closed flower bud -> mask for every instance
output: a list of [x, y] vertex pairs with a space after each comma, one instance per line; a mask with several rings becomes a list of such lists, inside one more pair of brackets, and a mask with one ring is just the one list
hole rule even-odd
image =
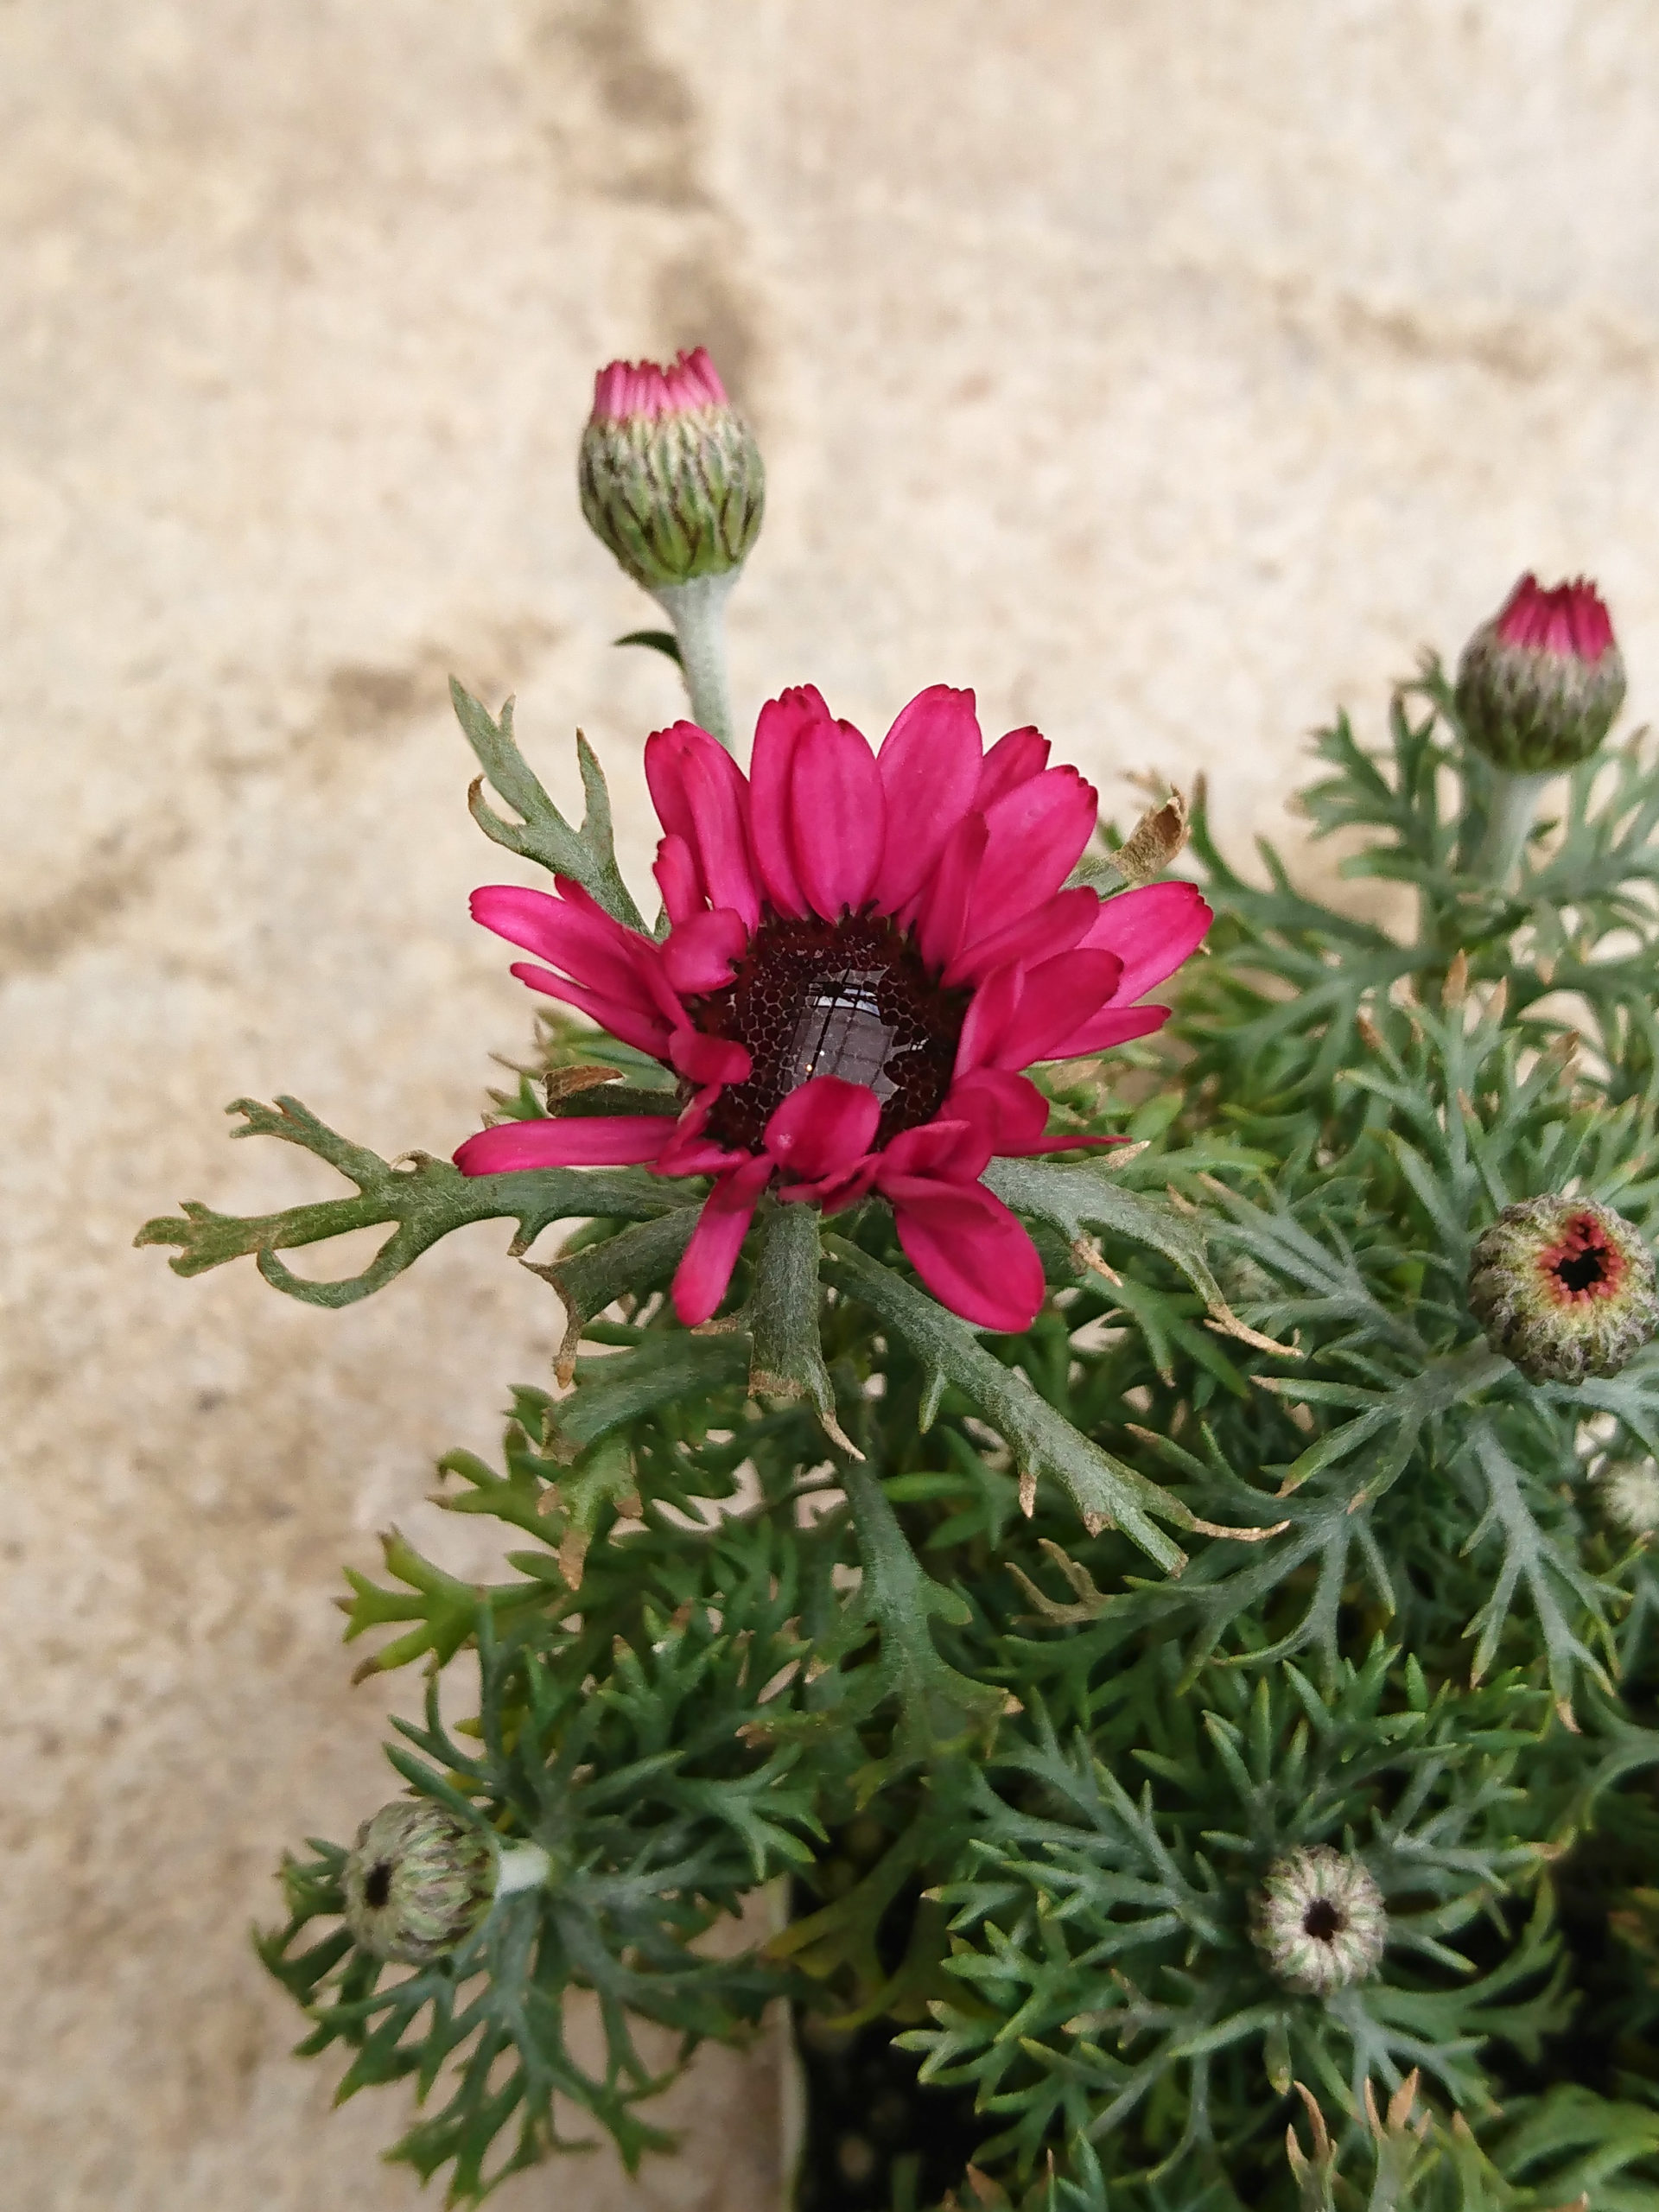
[[1592, 583], [1580, 578], [1545, 591], [1530, 572], [1522, 577], [1499, 613], [1474, 632], [1460, 659], [1456, 686], [1456, 703], [1468, 741], [1496, 766], [1514, 775], [1542, 774], [1569, 768], [1589, 756], [1603, 741], [1624, 698], [1625, 673], [1607, 610]]
[[1469, 1306], [1492, 1349], [1507, 1356], [1529, 1381], [1576, 1384], [1590, 1376], [1610, 1376], [1622, 1370], [1659, 1327], [1654, 1257], [1631, 1225], [1611, 1207], [1586, 1199], [1545, 1195], [1506, 1208], [1474, 1245], [1468, 1285]]
[[1388, 1921], [1382, 1892], [1362, 1862], [1324, 1845], [1294, 1850], [1273, 1863], [1251, 1902], [1251, 1934], [1270, 1971], [1285, 1986], [1300, 1994], [1324, 1996], [1370, 1976], [1381, 1961], [1387, 1940]]
[[422, 1967], [459, 1948], [487, 1915], [496, 1891], [496, 1854], [488, 1836], [430, 1799], [398, 1800], [385, 1807], [360, 1828], [344, 1869], [345, 1919], [357, 1943], [382, 1960]]
[[593, 530], [635, 581], [652, 592], [740, 568], [758, 537], [764, 507], [765, 467], [753, 435], [730, 404], [707, 353], [700, 347], [664, 369], [652, 363], [613, 362], [597, 374], [594, 409], [580, 448], [579, 480], [583, 513]]

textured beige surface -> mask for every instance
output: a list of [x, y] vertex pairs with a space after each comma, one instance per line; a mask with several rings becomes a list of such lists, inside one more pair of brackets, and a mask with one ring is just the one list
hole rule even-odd
[[[420, 1501], [437, 1451], [492, 1443], [505, 1382], [543, 1371], [553, 1313], [485, 1227], [359, 1309], [329, 1317], [277, 1300], [245, 1270], [184, 1285], [128, 1242], [137, 1220], [188, 1194], [244, 1205], [327, 1188], [322, 1170], [222, 1139], [224, 1100], [287, 1088], [369, 1143], [446, 1150], [474, 1124], [490, 1051], [514, 1048], [529, 1011], [463, 904], [490, 860], [462, 813], [466, 762], [441, 700], [447, 668], [492, 696], [516, 688], [525, 741], [563, 791], [578, 719], [613, 764], [633, 869], [647, 858], [638, 741], [676, 709], [667, 664], [607, 643], [650, 613], [582, 531], [570, 450], [599, 360], [705, 338], [753, 412], [772, 470], [769, 523], [733, 612], [739, 697], [806, 678], [872, 728], [926, 681], [974, 683], [994, 727], [1034, 718], [1122, 804], [1122, 770], [1211, 771], [1224, 828], [1271, 832], [1301, 733], [1342, 696], [1375, 732], [1382, 685], [1430, 639], [1452, 648], [1524, 565], [1598, 571], [1615, 603], [1641, 711], [1659, 664], [1659, 20], [1648, 0], [6, 0], [0, 6], [0, 639], [3, 677], [6, 1462], [0, 1516], [7, 1740], [0, 1804], [0, 2202], [47, 2212], [373, 2212], [416, 2202], [413, 2178], [376, 2164], [400, 2091], [327, 2115], [327, 2079], [284, 2057], [296, 2023], [246, 1949], [283, 1840], [346, 1829], [384, 1795], [376, 1689], [349, 1690], [330, 1598], [392, 1517], [454, 1560], [486, 1555]], [[679, 2095], [689, 2152], [638, 2185], [651, 2204], [738, 2212], [766, 2202], [772, 2100], [766, 2066], [717, 2055]], [[606, 2157], [508, 2187], [503, 2206], [620, 2204], [633, 2193]]]

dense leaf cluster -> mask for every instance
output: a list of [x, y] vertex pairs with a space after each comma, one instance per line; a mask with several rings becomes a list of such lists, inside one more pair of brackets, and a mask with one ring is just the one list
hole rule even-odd
[[[821, 1228], [806, 1207], [764, 1207], [722, 1319], [688, 1335], [664, 1299], [702, 1190], [629, 1170], [463, 1179], [433, 1160], [396, 1167], [344, 1142], [292, 1102], [238, 1110], [345, 1173], [359, 1195], [246, 1223], [193, 1209], [145, 1230], [186, 1274], [249, 1252], [277, 1289], [330, 1305], [372, 1292], [452, 1227], [511, 1217], [519, 1254], [554, 1222], [582, 1222], [543, 1269], [566, 1316], [558, 1392], [517, 1391], [501, 1465], [453, 1452], [444, 1503], [505, 1525], [506, 1580], [480, 1590], [388, 1538], [385, 1580], [353, 1573], [348, 1636], [378, 1637], [366, 1667], [427, 1666], [429, 1717], [391, 1756], [410, 1786], [552, 1856], [550, 1884], [508, 1898], [453, 1959], [415, 1973], [378, 1966], [338, 1926], [340, 1847], [286, 1870], [291, 1918], [264, 1953], [315, 2021], [305, 2050], [346, 2046], [346, 2090], [409, 2075], [426, 2107], [396, 2152], [464, 2200], [563, 2142], [554, 2100], [586, 2110], [633, 2157], [656, 2139], [639, 2110], [682, 2049], [747, 2032], [770, 1999], [791, 1997], [831, 2036], [879, 2020], [980, 2113], [969, 2188], [988, 2208], [1024, 2197], [1059, 2212], [1211, 2212], [1360, 2203], [1445, 2212], [1567, 2203], [1659, 2212], [1659, 1726], [1653, 1723], [1659, 1589], [1642, 1531], [1608, 1510], [1617, 1472], [1659, 1457], [1659, 1356], [1577, 1390], [1529, 1382], [1481, 1338], [1464, 1295], [1471, 1242], [1506, 1204], [1562, 1188], [1608, 1202], [1650, 1234], [1659, 1214], [1659, 1059], [1652, 1011], [1659, 772], [1638, 741], [1574, 772], [1510, 885], [1477, 875], [1491, 772], [1463, 753], [1445, 680], [1433, 667], [1394, 702], [1390, 752], [1371, 758], [1339, 721], [1305, 804], [1318, 829], [1365, 840], [1346, 871], [1390, 880], [1415, 900], [1410, 936], [1357, 921], [1300, 892], [1269, 851], [1263, 888], [1228, 866], [1199, 811], [1193, 851], [1220, 919], [1167, 1035], [1055, 1087], [1060, 1116], [1132, 1142], [1094, 1163], [997, 1162], [989, 1179], [1037, 1233], [1052, 1296], [1027, 1336], [988, 1339], [938, 1307], [916, 1284], [875, 1202]], [[1387, 1903], [1389, 1943], [1376, 1976], [1319, 1999], [1288, 1990], [1253, 1932], [1252, 1902], [1270, 1865], [1316, 1844], [1360, 1859]], [[522, 829], [474, 800], [489, 834], [583, 880], [613, 912], [620, 890], [596, 770], [582, 832], [562, 822], [500, 726], [465, 700], [467, 734]], [[661, 1080], [638, 1056], [555, 1020], [504, 1113], [552, 1112]], [[350, 1284], [310, 1284], [278, 1252], [377, 1221], [391, 1227], [381, 1256]], [[786, 1925], [737, 1948], [702, 1939], [775, 1880], [792, 1885]], [[575, 2055], [571, 1992], [597, 1993], [603, 2057]], [[632, 2022], [671, 2031], [642, 2052]]]

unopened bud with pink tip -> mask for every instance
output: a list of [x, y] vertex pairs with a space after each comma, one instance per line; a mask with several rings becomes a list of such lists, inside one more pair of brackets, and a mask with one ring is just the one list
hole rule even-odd
[[765, 471], [759, 447], [728, 397], [706, 350], [682, 353], [666, 370], [652, 362], [613, 362], [597, 374], [593, 412], [583, 435], [578, 464], [582, 505], [588, 524], [628, 574], [656, 598], [671, 620], [694, 718], [730, 750], [734, 734], [727, 682], [723, 629], [723, 603], [759, 533], [764, 509]]
[[634, 580], [651, 592], [734, 570], [744, 562], [760, 531], [764, 505], [765, 467], [754, 439], [730, 402], [706, 350], [697, 347], [664, 368], [651, 362], [612, 362], [596, 376], [593, 411], [581, 442], [579, 479], [583, 512], [592, 529]]
[[1580, 577], [1545, 590], [1530, 572], [1522, 577], [1498, 613], [1478, 628], [1461, 656], [1456, 685], [1456, 703], [1468, 742], [1497, 767], [1516, 776], [1543, 775], [1567, 769], [1591, 755], [1605, 739], [1624, 699], [1626, 677], [1608, 611], [1592, 582]]
[[1659, 1274], [1648, 1243], [1631, 1224], [1612, 1208], [1592, 1199], [1548, 1194], [1509, 1205], [1474, 1243], [1468, 1281], [1469, 1306], [1493, 1350], [1503, 1353], [1532, 1382], [1579, 1385], [1590, 1376], [1611, 1376], [1622, 1370], [1659, 1330]]

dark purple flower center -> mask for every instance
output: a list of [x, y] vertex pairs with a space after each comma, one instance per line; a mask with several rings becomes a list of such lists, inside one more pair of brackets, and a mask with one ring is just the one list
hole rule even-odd
[[881, 1103], [877, 1144], [934, 1117], [950, 1089], [957, 1045], [972, 991], [946, 988], [924, 963], [910, 936], [885, 917], [858, 913], [836, 922], [780, 916], [768, 911], [759, 924], [731, 985], [692, 1004], [693, 1018], [701, 1032], [744, 1045], [752, 1057], [751, 1077], [723, 1090], [708, 1124], [708, 1136], [736, 1150], [759, 1151], [767, 1120], [786, 1095], [817, 1076], [834, 1076], [869, 1087]]
[[1345, 1916], [1338, 1906], [1327, 1898], [1319, 1897], [1309, 1904], [1304, 1915], [1303, 1926], [1306, 1934], [1315, 1940], [1329, 1942], [1343, 1931], [1347, 1924]]

